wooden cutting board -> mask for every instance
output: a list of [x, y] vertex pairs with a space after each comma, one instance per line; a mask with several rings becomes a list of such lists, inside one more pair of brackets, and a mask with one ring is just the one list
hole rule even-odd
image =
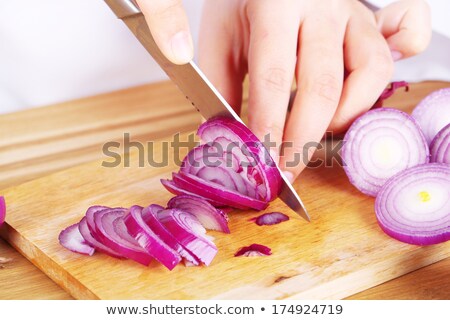
[[[85, 164], [1, 191], [8, 203], [7, 225], [3, 236], [24, 255], [73, 296], [80, 299], [192, 299], [224, 298], [228, 299], [343, 298], [450, 256], [450, 243], [426, 247], [421, 247], [404, 244], [388, 237], [378, 227], [373, 210], [374, 200], [357, 192], [349, 183], [341, 167], [336, 163], [332, 166], [306, 170], [295, 184], [312, 217], [312, 222], [308, 223], [297, 217], [278, 199], [266, 211], [281, 211], [291, 216], [290, 221], [270, 227], [260, 227], [248, 220], [260, 213], [237, 211], [230, 214], [230, 234], [211, 232], [220, 251], [210, 267], [185, 267], [181, 265], [170, 271], [154, 261], [148, 268], [131, 261], [117, 260], [100, 253], [87, 257], [70, 252], [60, 246], [57, 239], [60, 230], [79, 220], [90, 205], [99, 204], [113, 206], [147, 205], [151, 203], [165, 204], [172, 196], [159, 184], [159, 179], [168, 177], [178, 168], [173, 162], [164, 168], [139, 167], [137, 153], [131, 155], [131, 167], [104, 168], [99, 161]], [[237, 258], [232, 255], [241, 247], [259, 242], [272, 248], [273, 254], [268, 257]], [[155, 143], [155, 159], [161, 159], [161, 143]], [[174, 137], [168, 137], [162, 141], [172, 141]]]

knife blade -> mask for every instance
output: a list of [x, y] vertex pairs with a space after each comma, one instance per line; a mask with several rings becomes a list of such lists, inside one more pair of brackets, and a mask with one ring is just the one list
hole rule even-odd
[[[195, 108], [207, 119], [217, 116], [224, 116], [231, 117], [245, 125], [241, 119], [206, 77], [193, 61], [183, 65], [176, 65], [169, 61], [160, 51], [154, 40], [143, 15], [138, 6], [134, 0], [104, 0], [118, 18], [122, 20], [159, 65], [169, 77], [178, 87]], [[292, 185], [278, 167], [283, 181], [279, 198], [294, 211], [309, 222], [310, 218], [300, 198]]]

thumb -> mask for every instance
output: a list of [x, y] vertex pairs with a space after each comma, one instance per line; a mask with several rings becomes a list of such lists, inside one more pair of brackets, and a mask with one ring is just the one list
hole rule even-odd
[[430, 9], [426, 1], [422, 0], [401, 0], [393, 3], [377, 11], [375, 15], [378, 27], [380, 31], [386, 39], [391, 51], [393, 59], [396, 60], [413, 56], [425, 50], [429, 43], [431, 38], [431, 18]]
[[183, 64], [187, 63], [193, 59], [193, 43], [188, 21], [181, 0], [137, 0], [138, 4], [144, 15], [150, 30], [155, 41], [161, 51], [167, 59], [176, 64]]

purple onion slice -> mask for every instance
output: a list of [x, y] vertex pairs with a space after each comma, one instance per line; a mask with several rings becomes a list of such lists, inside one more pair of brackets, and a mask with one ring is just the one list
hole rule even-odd
[[273, 225], [281, 223], [289, 220], [289, 216], [285, 214], [278, 212], [269, 212], [271, 213], [266, 213], [259, 216], [255, 218], [252, 218], [251, 221], [255, 221], [255, 222], [258, 226], [269, 225]]
[[445, 163], [450, 165], [450, 123], [443, 128], [442, 128], [434, 138], [430, 146], [431, 158], [431, 162]]
[[193, 196], [184, 195], [178, 196], [172, 198], [167, 204], [168, 208], [175, 208], [189, 213], [196, 217], [199, 221], [206, 229], [220, 231], [226, 233], [230, 233], [227, 216], [223, 211], [217, 209], [204, 199]]
[[79, 231], [78, 227], [78, 223], [72, 225], [61, 231], [58, 238], [61, 245], [67, 249], [74, 252], [90, 256], [94, 254], [95, 249], [87, 243]]
[[263, 256], [267, 256], [272, 254], [271, 250], [269, 247], [259, 244], [252, 244], [249, 246], [243, 247], [241, 248], [235, 253], [235, 257], [242, 256], [248, 257]]
[[450, 123], [450, 88], [445, 88], [433, 92], [424, 98], [416, 107], [411, 114], [418, 122], [423, 132], [428, 143], [431, 143], [432, 140], [443, 127]]
[[342, 157], [344, 164], [344, 169], [351, 183], [362, 192], [374, 197], [388, 179], [403, 170], [420, 164], [427, 163], [429, 159], [429, 149], [421, 130], [412, 117], [401, 111], [389, 108], [380, 108], [369, 111], [355, 120], [345, 135], [342, 151]]
[[87, 224], [87, 220], [84, 216], [81, 221], [80, 221], [78, 225], [79, 231], [83, 237], [86, 242], [97, 250], [113, 257], [118, 258], [125, 258], [117, 252], [108, 247], [104, 244], [98, 240], [94, 238]]
[[376, 199], [375, 208], [378, 223], [385, 233], [400, 241], [417, 245], [430, 245], [450, 240], [450, 166], [444, 164], [430, 163], [407, 169], [389, 179], [380, 191]]

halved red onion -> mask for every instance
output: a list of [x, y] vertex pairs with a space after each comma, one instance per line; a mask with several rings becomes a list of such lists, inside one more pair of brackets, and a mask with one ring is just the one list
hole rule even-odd
[[83, 217], [81, 221], [80, 221], [78, 225], [79, 231], [86, 242], [97, 250], [113, 257], [118, 258], [125, 258], [117, 252], [116, 252], [95, 238], [94, 237], [89, 229], [87, 222], [87, 218]]
[[268, 203], [241, 194], [237, 192], [223, 188], [221, 186], [209, 181], [207, 181], [190, 174], [181, 172], [173, 174], [173, 179], [176, 185], [180, 186], [181, 188], [190, 190], [194, 193], [206, 198], [211, 199], [216, 202], [222, 203], [225, 205], [243, 209], [253, 208], [251, 209], [262, 210], [268, 206]]
[[252, 218], [251, 221], [255, 221], [255, 222], [258, 226], [269, 225], [273, 225], [278, 224], [282, 222], [290, 220], [288, 215], [278, 212], [269, 212], [271, 213], [266, 213], [259, 216], [255, 218]]
[[272, 254], [270, 248], [266, 246], [259, 244], [252, 244], [252, 245], [240, 248], [235, 254], [235, 257], [242, 256], [248, 257], [261, 256], [267, 256]]
[[199, 265], [199, 262], [196, 257], [195, 257], [180, 244], [176, 238], [159, 220], [157, 214], [165, 208], [157, 205], [151, 205], [143, 209], [142, 213], [142, 217], [145, 222], [156, 235], [169, 246], [174, 250], [178, 252], [186, 261], [193, 265]]
[[191, 253], [200, 261], [208, 266], [211, 262], [217, 253], [217, 247], [208, 239], [204, 236], [205, 230], [194, 216], [186, 212], [176, 209], [166, 209], [158, 212], [158, 219], [172, 234], [177, 240], [187, 251]]
[[424, 98], [416, 107], [411, 114], [418, 122], [423, 132], [428, 143], [431, 143], [432, 140], [443, 127], [450, 123], [450, 88], [445, 88], [433, 92]]
[[130, 235], [134, 237], [141, 246], [153, 257], [160, 262], [170, 270], [172, 270], [181, 260], [180, 255], [157, 236], [153, 230], [144, 222], [142, 215], [142, 208], [138, 206], [132, 206], [129, 210], [128, 214], [125, 216], [124, 221]]
[[443, 164], [431, 163], [410, 168], [399, 173], [387, 181], [376, 197], [375, 210], [378, 222], [384, 232], [394, 238], [407, 243], [419, 245], [430, 245], [450, 240], [450, 166]]
[[120, 255], [133, 260], [146, 266], [151, 262], [152, 258], [128, 232], [123, 219], [126, 211], [110, 209], [102, 210], [95, 214], [95, 223], [98, 237], [100, 238], [101, 242], [114, 251], [119, 253]]
[[362, 192], [371, 196], [375, 196], [387, 180], [394, 175], [403, 170], [420, 164], [427, 163], [429, 159], [429, 150], [425, 138], [415, 120], [407, 114], [399, 110], [388, 108], [381, 108], [369, 111], [355, 120], [345, 135], [342, 151], [342, 157], [344, 164], [344, 169], [351, 183]]
[[78, 227], [78, 223], [72, 225], [61, 231], [58, 238], [61, 245], [67, 249], [74, 252], [90, 256], [94, 254], [95, 250], [94, 247], [90, 246], [85, 240], [79, 231]]
[[204, 227], [209, 230], [215, 230], [227, 233], [230, 233], [228, 222], [226, 214], [222, 211], [217, 209], [205, 200], [198, 197], [186, 195], [178, 196], [172, 198], [167, 204], [168, 208], [172, 208], [179, 209], [183, 211], [187, 212], [195, 216]]
[[440, 130], [431, 143], [430, 147], [431, 157], [431, 162], [445, 163], [450, 165], [450, 123]]
[[5, 200], [3, 196], [0, 196], [0, 226], [4, 223], [6, 215], [6, 204]]

